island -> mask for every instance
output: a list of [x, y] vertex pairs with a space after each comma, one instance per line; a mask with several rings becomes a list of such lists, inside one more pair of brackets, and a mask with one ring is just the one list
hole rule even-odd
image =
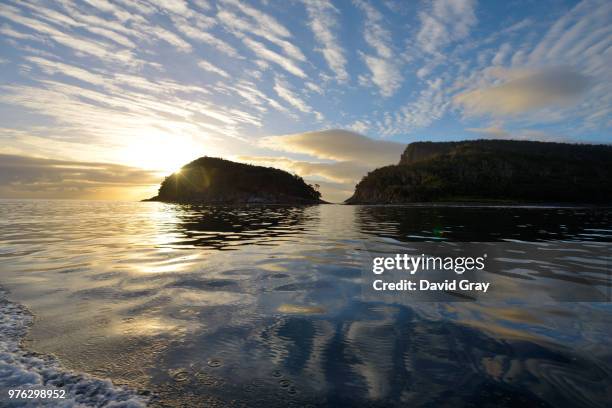
[[607, 205], [612, 204], [612, 145], [577, 144], [510, 140], [472, 140], [453, 142], [417, 142], [409, 144], [403, 153], [398, 164], [386, 166], [369, 172], [357, 185], [353, 196], [346, 200], [346, 204], [395, 204], [425, 202], [494, 202], [521, 203], [565, 203]]
[[321, 199], [320, 194], [314, 186], [308, 184], [300, 177], [279, 169], [234, 162], [220, 158], [208, 157], [201, 157], [185, 165], [181, 169], [166, 177], [161, 184], [157, 196], [144, 201], [156, 201], [178, 203], [235, 204], [283, 204], [296, 205], [325, 203]]

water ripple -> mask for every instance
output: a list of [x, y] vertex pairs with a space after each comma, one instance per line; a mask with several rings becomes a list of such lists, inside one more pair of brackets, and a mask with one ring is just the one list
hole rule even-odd
[[[538, 299], [552, 286], [574, 293], [610, 287], [608, 243], [612, 242], [612, 212], [608, 209], [515, 208], [335, 206], [289, 207], [215, 207], [145, 203], [0, 200], [0, 280], [37, 315], [27, 344], [38, 351], [55, 354], [70, 369], [111, 378], [114, 382], [152, 390], [161, 406], [252, 406], [256, 407], [355, 406], [548, 406], [608, 407], [611, 379], [609, 334], [612, 316], [611, 304], [558, 302], [529, 305], [513, 295], [527, 293]], [[478, 302], [443, 303], [386, 300], [365, 301], [360, 290], [364, 261], [370, 253], [395, 254], [423, 241], [439, 242], [459, 252], [458, 242], [507, 243], [509, 249], [494, 256], [505, 268], [491, 277], [506, 295], [506, 300], [492, 305]], [[570, 251], [557, 243], [581, 242]], [[589, 272], [568, 273], [567, 264]], [[534, 257], [533, 251], [550, 255]]]

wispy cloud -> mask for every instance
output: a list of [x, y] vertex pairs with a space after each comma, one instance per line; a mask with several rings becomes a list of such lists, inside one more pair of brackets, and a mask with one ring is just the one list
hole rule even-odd
[[365, 15], [365, 28], [364, 37], [369, 46], [374, 49], [376, 55], [364, 54], [362, 55], [371, 74], [371, 80], [379, 89], [383, 96], [391, 96], [398, 90], [402, 83], [403, 78], [400, 72], [399, 60], [394, 55], [391, 42], [391, 33], [383, 27], [384, 21], [382, 14], [371, 5], [364, 0], [355, 0], [355, 4], [362, 10]]
[[264, 44], [244, 36], [243, 41], [247, 47], [248, 47], [259, 57], [274, 63], [276, 64], [288, 72], [300, 78], [304, 78], [307, 76], [302, 69], [297, 66], [293, 60], [267, 48]]
[[188, 22], [182, 22], [176, 25], [179, 31], [189, 38], [200, 43], [208, 45], [229, 56], [235, 58], [243, 58], [235, 48], [227, 42], [220, 39], [216, 36], [210, 33], [194, 27], [190, 26]]
[[381, 95], [387, 97], [393, 95], [402, 84], [402, 76], [396, 62], [391, 60], [369, 55], [364, 55], [364, 60], [372, 75], [372, 81], [380, 90]]
[[259, 90], [254, 82], [245, 80], [241, 80], [236, 84], [229, 86], [222, 84], [218, 84], [217, 88], [232, 94], [236, 94], [258, 110], [262, 112], [267, 112], [267, 106], [269, 106], [280, 112], [289, 114], [289, 110], [283, 106], [276, 100], [268, 96], [263, 92]]
[[338, 81], [343, 82], [348, 80], [348, 74], [346, 68], [347, 60], [345, 56], [345, 52], [341, 46], [334, 31], [338, 29], [339, 24], [337, 19], [338, 11], [328, 0], [309, 0], [304, 3], [310, 18], [309, 25], [316, 40], [321, 48], [319, 49], [327, 63], [335, 75]]
[[291, 34], [287, 28], [278, 22], [278, 20], [268, 14], [237, 0], [223, 0], [223, 4], [230, 4], [238, 8], [243, 13], [251, 18], [258, 23], [260, 29], [261, 29], [273, 36], [284, 38], [290, 38]]
[[106, 0], [84, 0], [84, 2], [97, 9], [101, 11], [113, 14], [118, 20], [122, 21], [126, 21], [132, 18], [132, 15], [126, 10]]
[[421, 22], [421, 27], [417, 36], [417, 40], [421, 48], [429, 53], [438, 53], [442, 47], [467, 37], [470, 30], [477, 22], [474, 10], [476, 4], [476, 0], [434, 0], [428, 10], [422, 11], [419, 15]]
[[[612, 12], [612, 5], [602, 0], [584, 0], [563, 14], [544, 33], [530, 34], [534, 41], [527, 41], [516, 47], [509, 42], [502, 43], [493, 55], [490, 65], [473, 71], [470, 79], [466, 81], [468, 86], [454, 97], [455, 106], [460, 106], [468, 117], [479, 115], [491, 115], [527, 125], [559, 123], [567, 124], [568, 120], [582, 123], [574, 130], [599, 128], [611, 125], [607, 118], [612, 112], [612, 87], [606, 62], [610, 57], [603, 56], [612, 44], [612, 37], [607, 16]], [[529, 29], [531, 25], [527, 19], [510, 27], [513, 31]]]
[[173, 46], [177, 49], [186, 52], [192, 51], [192, 46], [178, 35], [164, 28], [160, 27], [154, 27], [151, 34]]
[[274, 89], [278, 96], [282, 99], [288, 103], [293, 107], [304, 113], [314, 113], [320, 121], [322, 117], [320, 113], [315, 111], [301, 98], [292, 90], [290, 88], [287, 82], [279, 78], [276, 78], [275, 81]]
[[171, 1], [159, 0], [148, 0], [152, 3], [159, 9], [171, 14], [175, 14], [180, 15], [189, 16], [194, 13], [189, 7], [187, 2], [183, 0], [175, 0]]
[[[371, 168], [396, 162], [404, 144], [417, 139], [454, 139], [478, 135], [487, 137], [606, 141], [612, 126], [612, 83], [609, 73], [612, 33], [609, 22], [612, 4], [605, 0], [583, 0], [570, 5], [553, 2], [530, 8], [522, 2], [477, 2], [473, 0], [430, 0], [423, 2], [378, 2], [367, 0], [336, 2], [321, 0], [290, 2], [208, 0], [100, 0], [47, 2], [10, 0], [0, 3], [0, 59], [4, 78], [0, 88], [0, 115], [12, 120], [0, 130], [1, 152], [112, 162], [164, 170], [201, 154], [282, 157], [278, 162], [325, 184], [330, 189], [348, 190], [349, 181]], [[288, 135], [282, 139], [264, 138], [271, 133]], [[386, 144], [362, 134], [385, 138]], [[337, 127], [345, 131], [315, 131]]]
[[[229, 31], [239, 38], [243, 39], [254, 36], [274, 44], [279, 47], [287, 58], [293, 59], [295, 64], [307, 60], [299, 47], [292, 42], [293, 38], [288, 28], [283, 25], [276, 19], [270, 15], [246, 4], [235, 0], [222, 0], [223, 8], [217, 13], [216, 17], [224, 26]], [[259, 47], [264, 46], [262, 42]]]
[[449, 93], [445, 88], [445, 80], [441, 77], [425, 81], [425, 86], [418, 94], [414, 100], [404, 105], [394, 114], [386, 114], [384, 118], [376, 123], [377, 130], [381, 136], [387, 137], [403, 133], [408, 133], [412, 132], [416, 129], [421, 129], [429, 126], [442, 118], [447, 111], [452, 102]]
[[66, 64], [56, 61], [49, 60], [41, 57], [30, 56], [25, 58], [26, 60], [39, 66], [44, 73], [51, 75], [56, 74], [60, 74], [75, 78], [89, 84], [98, 85], [104, 85], [106, 82], [103, 76], [100, 75], [73, 65]]
[[201, 68], [205, 70], [216, 74], [226, 78], [229, 78], [230, 76], [226, 71], [204, 60], [200, 60], [197, 64]]

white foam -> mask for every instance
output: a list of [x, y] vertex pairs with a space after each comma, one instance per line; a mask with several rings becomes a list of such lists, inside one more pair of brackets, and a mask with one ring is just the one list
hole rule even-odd
[[[32, 322], [32, 317], [25, 307], [7, 300], [7, 292], [0, 288], [0, 407], [80, 407], [129, 408], [146, 407], [148, 399], [125, 387], [115, 386], [108, 380], [96, 378], [83, 373], [70, 372], [63, 369], [55, 358], [31, 353], [21, 347], [21, 340], [26, 334]], [[31, 389], [64, 390], [66, 399], [9, 399], [8, 389]]]

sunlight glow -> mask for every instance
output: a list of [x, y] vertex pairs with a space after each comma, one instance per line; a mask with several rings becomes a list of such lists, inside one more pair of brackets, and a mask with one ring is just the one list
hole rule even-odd
[[129, 143], [120, 151], [118, 159], [122, 162], [140, 168], [159, 171], [162, 175], [166, 176], [174, 172], [178, 172], [182, 166], [195, 159], [205, 154], [203, 146], [195, 141], [192, 137], [181, 136], [174, 134], [166, 134], [158, 130], [152, 129], [148, 129], [143, 135], [139, 135], [128, 139]]

